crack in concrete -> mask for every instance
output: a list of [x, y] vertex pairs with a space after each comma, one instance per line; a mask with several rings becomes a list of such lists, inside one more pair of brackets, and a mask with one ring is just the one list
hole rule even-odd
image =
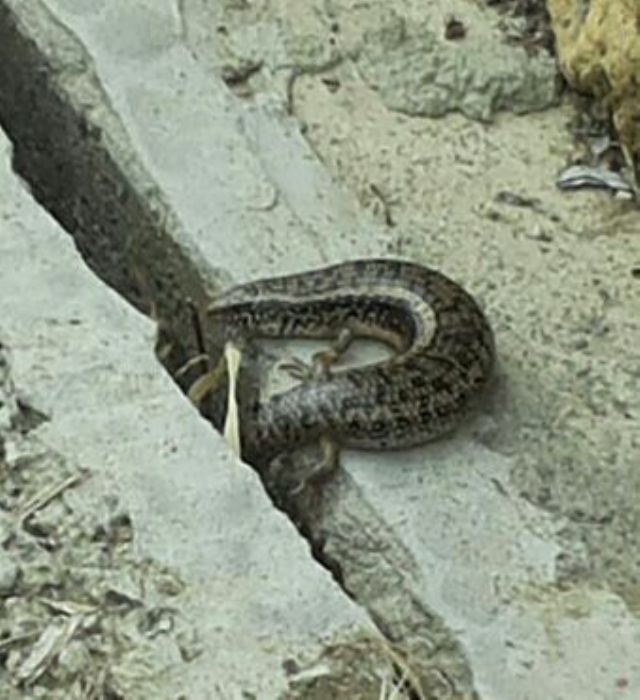
[[[127, 138], [110, 111], [96, 108], [104, 99], [88, 59], [83, 59], [86, 84], [93, 90], [91, 110], [72, 103], [60, 81], [66, 67], [53, 65], [41, 51], [22, 37], [7, 6], [0, 5], [0, 122], [15, 142], [15, 170], [30, 184], [37, 199], [73, 237], [86, 262], [100, 278], [140, 309], [149, 295], [159, 319], [172, 318], [171, 327], [163, 333], [175, 350], [173, 363], [186, 359], [194, 349], [190, 339], [188, 299], [204, 302], [217, 275], [201, 261], [194, 260], [172, 240], [171, 232], [179, 226], [152, 182], [129, 158], [128, 166], [137, 168], [133, 178], [122, 166], [123, 143], [113, 152], [114, 143]], [[362, 497], [346, 475], [341, 475], [313, 504], [306, 496], [291, 502], [286, 497], [290, 477], [298, 467], [268, 486], [273, 499], [282, 506], [311, 543], [315, 558], [333, 572], [345, 591], [367, 609], [384, 636], [418, 671], [429, 697], [438, 697], [444, 678], [448, 683], [447, 697], [467, 698], [473, 695], [472, 674], [464, 652], [442, 620], [426, 608], [410, 588], [417, 569], [411, 557]], [[24, 404], [26, 424], [36, 426], [44, 417]], [[149, 287], [141, 289], [140, 270]], [[115, 133], [104, 139], [104, 133], [115, 127]], [[147, 263], [155, 258], [155, 269]]]

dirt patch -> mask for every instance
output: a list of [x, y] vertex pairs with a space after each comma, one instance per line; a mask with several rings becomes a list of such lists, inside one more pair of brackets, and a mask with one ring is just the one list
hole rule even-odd
[[113, 496], [91, 493], [91, 471], [68, 463], [41, 444], [32, 428], [32, 412], [14, 396], [7, 354], [0, 354], [0, 409], [4, 419], [0, 429], [0, 641], [0, 686], [5, 688], [4, 698], [120, 698], [160, 696], [163, 676], [173, 668], [196, 657], [200, 652], [196, 632], [178, 612], [183, 584], [178, 575], [162, 565], [135, 555], [135, 529], [126, 511], [122, 510]]

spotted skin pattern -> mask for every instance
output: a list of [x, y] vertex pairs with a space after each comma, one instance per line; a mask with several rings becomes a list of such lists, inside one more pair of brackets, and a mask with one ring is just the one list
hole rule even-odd
[[494, 343], [492, 331], [481, 309], [466, 291], [439, 272], [409, 262], [387, 259], [362, 259], [307, 272], [262, 280], [238, 286], [222, 294], [208, 309], [208, 319], [222, 329], [226, 339], [241, 341], [248, 338], [301, 338], [334, 339], [346, 328], [355, 336], [379, 339], [394, 347], [397, 353], [387, 360], [363, 366], [331, 371], [325, 378], [311, 378], [290, 389], [265, 400], [253, 399], [240, 429], [244, 457], [268, 457], [327, 437], [340, 446], [370, 449], [399, 449], [424, 443], [452, 430], [461, 420], [469, 403], [488, 381], [494, 362]]

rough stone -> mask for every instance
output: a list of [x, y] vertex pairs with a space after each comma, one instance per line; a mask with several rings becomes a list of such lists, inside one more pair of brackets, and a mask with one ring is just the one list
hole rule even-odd
[[[279, 697], [288, 687], [286, 659], [308, 664], [322, 653], [326, 643], [348, 645], [354, 637], [377, 637], [363, 613], [344, 595], [327, 572], [316, 564], [292, 524], [272, 506], [255, 474], [231, 456], [221, 438], [195, 412], [153, 356], [154, 326], [97, 278], [83, 262], [68, 234], [33, 200], [10, 168], [11, 150], [7, 138], [0, 137], [0, 222], [0, 342], [11, 361], [6, 363], [14, 392], [47, 418], [25, 436], [14, 435], [4, 477], [12, 478], [11, 500], [6, 503], [16, 521], [27, 503], [35, 504], [34, 515], [8, 544], [25, 565], [25, 600], [4, 609], [3, 624], [19, 641], [24, 624], [39, 637], [32, 647], [11, 649], [10, 662], [0, 673], [0, 684], [8, 687], [7, 674], [17, 682], [29, 682], [31, 696], [16, 688], [8, 697], [38, 697], [42, 678], [48, 697], [69, 697], [77, 671], [78, 655], [68, 646], [59, 668], [55, 660], [76, 615], [90, 626], [84, 637], [98, 648], [109, 672], [105, 677], [93, 666], [86, 667], [83, 685], [107, 677], [109, 685], [94, 690], [134, 697], [173, 698], [187, 687], [191, 698], [208, 698], [213, 687], [223, 694], [253, 693], [260, 697]], [[157, 606], [174, 611], [175, 628], [170, 635], [161, 620], [150, 627]], [[178, 596], [155, 580], [166, 581], [165, 568], [178, 573], [185, 585]], [[52, 589], [58, 593], [48, 616], [40, 606]], [[92, 608], [113, 619], [101, 631], [100, 620], [92, 622]], [[6, 571], [8, 587], [18, 571], [13, 563]], [[45, 494], [60, 484], [59, 496]], [[121, 515], [126, 512], [131, 535]]]
[[381, 99], [388, 107], [413, 116], [440, 117], [452, 111], [459, 111], [469, 118], [490, 121], [497, 111], [508, 110], [519, 113], [545, 109], [557, 102], [556, 70], [554, 60], [543, 52], [529, 57], [524, 48], [510, 46], [501, 42], [498, 33], [492, 42], [485, 35], [474, 39], [473, 32], [460, 43], [451, 43], [438, 36], [429, 22], [409, 27], [403, 19], [397, 17], [394, 23], [365, 38], [357, 63], [358, 69], [366, 83], [379, 92]]

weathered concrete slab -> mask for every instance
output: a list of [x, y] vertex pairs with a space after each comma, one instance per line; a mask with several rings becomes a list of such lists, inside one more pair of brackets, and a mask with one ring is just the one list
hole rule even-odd
[[[158, 363], [153, 353], [154, 326], [88, 271], [70, 238], [34, 201], [10, 169], [10, 148], [6, 137], [0, 137], [0, 343], [10, 359], [10, 375], [18, 400], [47, 417], [30, 435], [41, 445], [41, 450], [55, 452], [61, 461], [87, 469], [91, 477], [66, 498], [69, 508], [100, 518], [117, 502], [117, 512], [130, 515], [135, 543], [132, 575], [142, 577], [150, 560], [170, 569], [181, 581], [182, 594], [170, 602], [198, 640], [196, 657], [188, 663], [177, 652], [164, 649], [159, 672], [156, 649], [150, 652], [149, 664], [158, 674], [128, 697], [175, 697], [182, 691], [194, 698], [239, 697], [242, 692], [262, 697], [278, 697], [288, 687], [287, 670], [319, 655], [325, 642], [340, 643], [355, 635], [373, 632], [363, 612], [344, 595], [327, 572], [309, 556], [308, 547], [285, 516], [272, 507], [255, 473], [232, 457], [221, 439], [196, 413]], [[2, 438], [12, 467], [18, 439], [5, 424]], [[118, 566], [106, 566], [102, 577], [116, 576]], [[69, 576], [84, 563], [69, 559]], [[11, 629], [11, 615], [4, 614], [2, 623]], [[60, 478], [52, 468], [51, 481]], [[84, 593], [79, 585], [77, 603]]]
[[[286, 124], [278, 104], [247, 112], [229, 91], [195, 59], [183, 37], [184, 23], [179, 2], [117, 2], [101, 7], [73, 0], [55, 0], [45, 4], [78, 40], [76, 61], [83, 62], [88, 72], [92, 62], [105, 97], [123, 123], [136, 154], [177, 213], [188, 235], [188, 241], [209, 261], [220, 261], [224, 270], [238, 280], [264, 273], [298, 269], [301, 259], [317, 264], [332, 251], [334, 256], [363, 251], [342, 237], [357, 224], [355, 200], [338, 189], [302, 139], [293, 120]], [[329, 247], [317, 246], [320, 239]]]

